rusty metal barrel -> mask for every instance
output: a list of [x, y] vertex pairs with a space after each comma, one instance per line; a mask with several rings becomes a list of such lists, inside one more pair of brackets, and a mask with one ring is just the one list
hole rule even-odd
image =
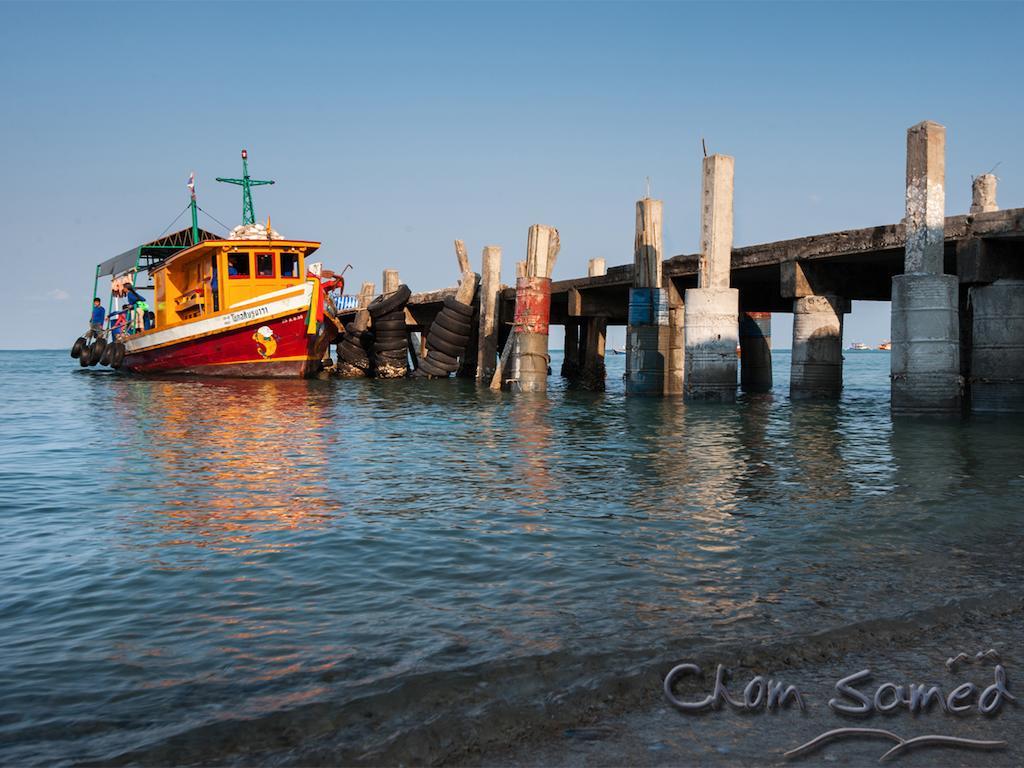
[[516, 301], [513, 330], [517, 335], [519, 368], [513, 375], [521, 391], [546, 391], [548, 369], [550, 361], [548, 354], [548, 339], [550, 314], [551, 278], [533, 277], [519, 277], [517, 281]]

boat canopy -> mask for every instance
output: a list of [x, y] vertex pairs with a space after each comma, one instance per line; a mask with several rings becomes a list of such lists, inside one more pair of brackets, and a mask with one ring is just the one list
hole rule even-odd
[[[120, 275], [136, 268], [152, 269], [171, 256], [193, 246], [192, 229], [186, 228], [174, 233], [166, 235], [155, 240], [130, 249], [97, 265], [97, 276], [112, 275]], [[216, 235], [199, 228], [199, 242], [221, 239]]]

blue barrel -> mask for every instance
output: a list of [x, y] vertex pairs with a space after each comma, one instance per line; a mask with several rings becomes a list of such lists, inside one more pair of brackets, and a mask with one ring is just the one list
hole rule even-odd
[[628, 321], [629, 326], [668, 326], [668, 298], [666, 289], [654, 288], [635, 288], [630, 288], [629, 296]]

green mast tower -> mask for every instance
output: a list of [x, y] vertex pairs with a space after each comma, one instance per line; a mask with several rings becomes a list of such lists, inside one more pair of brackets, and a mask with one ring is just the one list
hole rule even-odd
[[226, 183], [238, 185], [242, 187], [243, 193], [242, 225], [255, 224], [254, 212], [251, 191], [251, 186], [270, 185], [276, 183], [272, 180], [252, 180], [249, 176], [247, 161], [247, 150], [243, 149], [241, 153], [243, 164], [243, 177], [240, 179], [216, 177], [216, 181]]

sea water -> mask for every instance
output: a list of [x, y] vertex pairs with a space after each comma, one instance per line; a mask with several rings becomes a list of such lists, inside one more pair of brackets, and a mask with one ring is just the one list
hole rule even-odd
[[685, 405], [680, 400], [624, 398], [622, 356], [609, 355], [607, 393], [570, 391], [554, 369], [547, 395], [497, 394], [466, 381], [146, 379], [79, 367], [64, 351], [0, 352], [5, 403], [0, 414], [0, 760], [6, 764], [241, 762], [270, 754], [298, 754], [298, 761], [350, 761], [406, 739], [407, 753], [425, 761], [442, 754], [469, 726], [479, 731], [550, 705], [574, 685], [586, 692], [671, 649], [693, 651], [722, 640], [755, 645], [941, 605], [950, 599], [1020, 592], [1024, 486], [1024, 428], [1016, 418], [891, 420], [887, 353], [847, 353], [839, 402], [790, 402], [787, 351], [774, 355], [775, 388], [768, 395], [742, 396], [736, 406]]

